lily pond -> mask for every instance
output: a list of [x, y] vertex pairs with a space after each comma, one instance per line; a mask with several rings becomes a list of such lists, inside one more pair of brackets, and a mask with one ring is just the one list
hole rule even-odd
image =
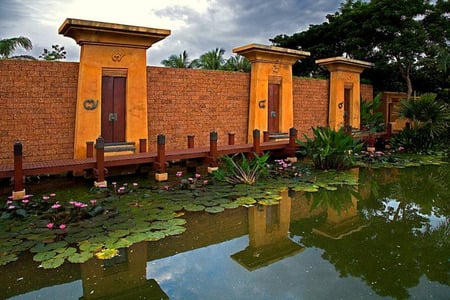
[[108, 189], [97, 189], [81, 178], [31, 178], [27, 185], [27, 195], [19, 200], [8, 199], [10, 186], [3, 189], [3, 198], [6, 204], [0, 219], [0, 299], [9, 299], [449, 299], [450, 295], [450, 172], [447, 164], [394, 168], [358, 168], [345, 172], [315, 172], [298, 167], [294, 177], [284, 168], [275, 179], [258, 181], [255, 185], [231, 185], [217, 181], [200, 168], [189, 174], [184, 170], [170, 167], [169, 182], [156, 183], [144, 175], [125, 176], [108, 179]]

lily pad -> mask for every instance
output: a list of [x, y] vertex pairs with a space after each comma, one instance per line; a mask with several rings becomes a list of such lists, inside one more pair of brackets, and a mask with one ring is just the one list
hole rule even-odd
[[64, 262], [64, 258], [58, 257], [59, 256], [52, 258], [48, 260], [44, 261], [41, 263], [41, 267], [45, 269], [52, 269], [60, 267]]
[[167, 235], [164, 232], [160, 231], [153, 231], [155, 232], [150, 232], [146, 233], [146, 237], [145, 241], [156, 241], [164, 238]]
[[112, 237], [119, 238], [127, 235], [131, 232], [129, 230], [119, 229], [121, 230], [116, 230], [108, 233], [109, 236]]
[[0, 266], [5, 265], [9, 263], [17, 260], [18, 258], [18, 256], [14, 253], [9, 253], [11, 254], [4, 255], [0, 255]]
[[236, 203], [240, 205], [248, 205], [256, 203], [256, 200], [254, 198], [250, 197], [240, 197], [236, 199], [235, 202]]
[[219, 206], [215, 206], [211, 207], [207, 207], [205, 210], [206, 212], [211, 213], [219, 213], [224, 211], [225, 209], [223, 207]]
[[86, 262], [93, 257], [93, 253], [89, 252], [82, 252], [80, 253], [74, 253], [69, 256], [68, 256], [67, 260], [72, 263], [82, 263]]
[[164, 230], [165, 234], [168, 235], [178, 235], [184, 233], [186, 230], [186, 228], [181, 226], [175, 225], [176, 226], [171, 226], [171, 227]]
[[228, 209], [234, 209], [238, 207], [240, 207], [238, 206], [240, 205], [235, 202], [229, 202], [231, 203], [226, 203], [219, 205], [222, 207]]
[[105, 260], [106, 259], [110, 259], [120, 254], [118, 249], [111, 249], [105, 248], [107, 249], [102, 249], [102, 250], [96, 253], [95, 252], [95, 256], [99, 259]]
[[39, 262], [46, 261], [56, 256], [56, 251], [48, 251], [46, 252], [40, 252], [36, 254], [33, 256], [33, 260]]
[[203, 211], [205, 208], [205, 206], [204, 205], [194, 204], [187, 204], [183, 206], [186, 211], [193, 212]]

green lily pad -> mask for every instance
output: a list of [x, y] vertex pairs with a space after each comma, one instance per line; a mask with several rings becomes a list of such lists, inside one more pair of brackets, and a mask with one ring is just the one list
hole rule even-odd
[[160, 231], [153, 231], [155, 232], [150, 232], [146, 233], [146, 236], [145, 241], [156, 241], [164, 238], [167, 235], [164, 232]]
[[84, 241], [79, 244], [79, 248], [81, 251], [90, 252], [96, 252], [101, 250], [103, 246], [103, 243], [95, 243], [88, 241]]
[[67, 260], [72, 263], [84, 263], [86, 262], [93, 257], [93, 253], [89, 252], [82, 252], [80, 253], [74, 253], [69, 256], [68, 256]]
[[64, 262], [64, 258], [59, 257], [55, 257], [48, 260], [44, 261], [41, 263], [41, 267], [45, 269], [52, 269], [60, 267]]
[[102, 250], [96, 253], [95, 252], [95, 256], [99, 259], [105, 260], [106, 259], [110, 259], [118, 255], [119, 255], [119, 253], [118, 249], [111, 249], [105, 248], [107, 249], [102, 249]]
[[33, 260], [39, 262], [46, 261], [56, 256], [56, 251], [48, 251], [46, 252], [40, 252], [36, 254], [33, 256]]
[[58, 256], [65, 258], [77, 252], [77, 249], [73, 247], [70, 247], [66, 248], [61, 248], [54, 250], [59, 253]]
[[186, 211], [193, 212], [203, 211], [205, 208], [205, 206], [204, 205], [194, 204], [187, 204], [183, 206]]
[[240, 205], [234, 202], [229, 202], [231, 203], [226, 203], [219, 205], [222, 207], [228, 209], [234, 209], [240, 206]]
[[206, 212], [211, 213], [219, 213], [224, 211], [225, 209], [223, 207], [219, 206], [215, 206], [211, 207], [207, 207], [205, 210]]
[[129, 230], [119, 229], [121, 230], [116, 230], [108, 233], [109, 236], [112, 237], [119, 238], [127, 235], [131, 232]]
[[4, 255], [0, 255], [0, 266], [2, 266], [14, 261], [15, 261], [19, 258], [18, 257], [15, 253], [9, 253], [11, 254]]
[[139, 232], [141, 233], [134, 233], [128, 236], [127, 235], [127, 240], [134, 244], [135, 243], [137, 243], [146, 240], [147, 236], [147, 234], [143, 232]]
[[271, 205], [275, 205], [279, 204], [279, 200], [268, 198], [264, 198], [266, 199], [262, 199], [258, 201], [258, 205], [259, 204], [267, 206]]
[[240, 197], [236, 199], [235, 202], [236, 203], [240, 205], [248, 205], [256, 203], [256, 200], [254, 198], [250, 197]]
[[186, 228], [181, 226], [175, 225], [176, 226], [171, 226], [171, 227], [164, 230], [165, 234], [169, 236], [170, 235], [178, 235], [184, 233], [186, 230]]

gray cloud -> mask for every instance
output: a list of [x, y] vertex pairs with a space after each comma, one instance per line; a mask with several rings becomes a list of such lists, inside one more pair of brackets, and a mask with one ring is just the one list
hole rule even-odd
[[[232, 49], [241, 46], [252, 43], [270, 44], [269, 39], [279, 34], [291, 34], [307, 29], [310, 24], [319, 24], [325, 21], [325, 16], [336, 11], [340, 6], [341, 0], [272, 0], [268, 1], [254, 0], [230, 0], [226, 1], [212, 0], [206, 10], [200, 11], [181, 5], [172, 6], [162, 9], [154, 9], [154, 3], [149, 2], [148, 7], [141, 7], [141, 11], [148, 11], [155, 16], [171, 20], [178, 25], [181, 20], [185, 25], [180, 28], [163, 28], [172, 30], [172, 34], [164, 40], [151, 47], [148, 52], [148, 65], [157, 65], [172, 54], [178, 54], [186, 50], [192, 59], [197, 58], [202, 54], [215, 48], [224, 48], [226, 57], [232, 55]], [[71, 39], [57, 34], [58, 28], [65, 18], [75, 16], [58, 15], [58, 8], [64, 6], [66, 2], [55, 0], [2, 0], [0, 6], [0, 25], [2, 29], [0, 38], [4, 38], [22, 35], [28, 37], [32, 40], [34, 48], [31, 54], [37, 57], [41, 54], [44, 48], [50, 49], [52, 44], [64, 45], [68, 53], [67, 61], [77, 61], [79, 57], [79, 46]], [[138, 18], [135, 24], [130, 25], [147, 26], [148, 19], [142, 25]]]

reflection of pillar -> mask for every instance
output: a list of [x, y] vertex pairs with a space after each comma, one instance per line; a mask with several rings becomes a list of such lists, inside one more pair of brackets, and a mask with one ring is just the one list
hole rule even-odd
[[92, 259], [85, 263], [80, 265], [84, 296], [80, 299], [107, 299], [119, 295], [123, 298], [130, 299], [144, 298], [150, 295], [159, 295], [154, 299], [168, 299], [167, 295], [163, 292], [156, 281], [152, 279], [148, 280], [146, 278], [147, 242], [143, 242], [132, 245], [128, 248], [124, 248], [120, 249], [120, 255], [108, 260], [104, 260]]
[[316, 60], [316, 63], [327, 67], [330, 72], [330, 88], [329, 111], [329, 126], [333, 129], [337, 130], [345, 126], [359, 129], [360, 125], [360, 74], [365, 68], [372, 67], [372, 63], [341, 57], [333, 57], [324, 59]]
[[[337, 210], [329, 206], [327, 210], [327, 217], [326, 222], [315, 228], [313, 228], [313, 232], [334, 239], [340, 239], [357, 231], [358, 231], [367, 226], [366, 221], [358, 216], [357, 203], [357, 199], [351, 192], [348, 196], [350, 197], [351, 205], [347, 206], [343, 209]], [[356, 177], [359, 177], [359, 169], [355, 168], [350, 171], [355, 174]], [[358, 189], [358, 187], [356, 186], [353, 188]], [[338, 200], [344, 200], [343, 198]]]
[[[288, 132], [293, 126], [293, 99], [292, 76], [292, 66], [296, 61], [309, 55], [309, 52], [256, 44], [250, 44], [232, 50], [233, 52], [246, 57], [251, 63], [251, 74], [250, 97], [249, 115], [248, 138], [249, 144], [253, 139], [252, 133], [254, 129], [258, 129], [263, 132], [269, 130], [269, 118], [276, 116], [278, 122], [274, 126], [281, 132]], [[279, 103], [275, 105], [277, 111], [269, 112], [269, 85], [274, 84], [279, 87]]]
[[234, 259], [249, 270], [253, 270], [280, 260], [297, 253], [303, 250], [303, 248], [289, 239], [288, 235], [290, 223], [291, 203], [291, 199], [288, 195], [288, 190], [281, 193], [282, 198], [278, 205], [260, 206], [250, 207], [248, 212], [249, 220], [249, 246], [245, 249], [232, 255], [233, 260]]

